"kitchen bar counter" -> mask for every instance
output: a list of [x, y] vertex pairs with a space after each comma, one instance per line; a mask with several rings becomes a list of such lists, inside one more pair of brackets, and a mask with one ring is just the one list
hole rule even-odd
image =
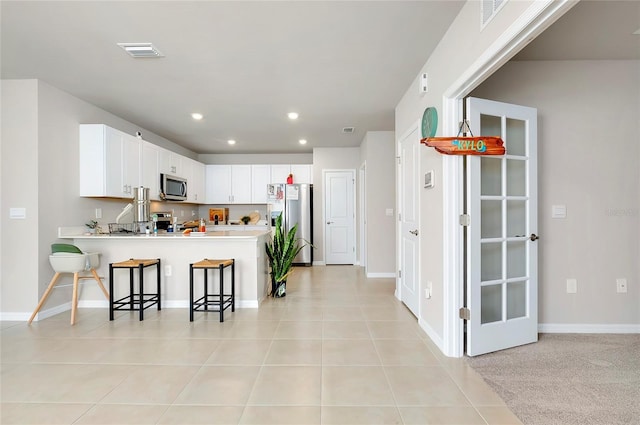
[[[83, 233], [85, 229], [81, 227], [65, 227], [59, 229], [59, 238], [66, 239], [86, 252], [99, 252], [101, 264], [98, 273], [105, 277], [104, 282], [108, 284], [108, 264], [132, 258], [160, 258], [162, 262], [162, 288], [163, 308], [188, 308], [189, 290], [189, 264], [205, 259], [221, 259], [234, 258], [236, 262], [236, 308], [257, 308], [260, 302], [266, 295], [269, 281], [268, 262], [265, 251], [265, 244], [269, 238], [270, 232], [266, 230], [231, 230], [207, 232], [203, 235], [193, 235], [187, 236], [180, 233], [160, 233], [156, 236], [152, 235], [101, 234], [89, 235]], [[92, 285], [87, 285], [83, 290], [79, 307], [89, 307], [108, 306], [102, 293]], [[115, 280], [117, 294], [125, 294], [128, 290], [128, 277], [118, 273]], [[202, 287], [203, 273], [195, 273], [194, 278], [195, 287]], [[209, 282], [217, 282], [217, 272], [211, 272]]]

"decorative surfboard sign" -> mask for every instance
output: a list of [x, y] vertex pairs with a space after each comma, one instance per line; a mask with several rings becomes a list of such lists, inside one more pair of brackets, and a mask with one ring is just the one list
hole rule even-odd
[[484, 137], [430, 137], [422, 139], [421, 142], [427, 146], [435, 148], [438, 153], [450, 155], [481, 155], [485, 156], [492, 155], [504, 155], [506, 151], [503, 140], [499, 137], [495, 136], [488, 136]]
[[423, 113], [421, 126], [422, 136], [421, 142], [427, 146], [435, 148], [438, 153], [449, 155], [504, 155], [506, 151], [503, 140], [499, 137], [495, 136], [473, 137], [460, 137], [459, 135], [465, 131], [471, 132], [468, 128], [468, 123], [465, 119], [461, 124], [458, 136], [454, 137], [434, 137], [437, 130], [438, 118], [436, 107], [427, 107]]

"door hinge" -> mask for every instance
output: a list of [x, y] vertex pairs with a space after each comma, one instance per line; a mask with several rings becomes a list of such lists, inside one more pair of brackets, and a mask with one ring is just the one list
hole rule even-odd
[[399, 155], [397, 158], [396, 156], [398, 163], [398, 165], [401, 165], [401, 158]]
[[470, 320], [470, 312], [469, 308], [465, 307], [463, 307], [459, 309], [459, 315], [460, 319], [466, 320]]
[[398, 277], [401, 278], [402, 276], [402, 272], [400, 269], [398, 272]]
[[401, 221], [402, 221], [402, 214], [400, 213], [398, 213], [398, 220]]
[[469, 226], [470, 224], [470, 216], [467, 214], [461, 214], [459, 218], [459, 222], [461, 226]]

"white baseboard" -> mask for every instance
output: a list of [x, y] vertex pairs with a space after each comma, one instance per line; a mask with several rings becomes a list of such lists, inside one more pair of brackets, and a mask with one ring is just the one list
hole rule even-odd
[[109, 301], [105, 300], [80, 300], [78, 303], [78, 308], [105, 308], [105, 309], [109, 308]]
[[427, 335], [431, 340], [440, 350], [443, 354], [445, 352], [442, 338], [429, 326], [427, 322], [420, 318], [418, 321], [420, 327], [424, 330]]
[[324, 266], [326, 265], [324, 261], [313, 261], [312, 264], [312, 266]]
[[547, 324], [543, 323], [538, 325], [538, 331], [542, 333], [591, 333], [614, 334], [633, 334], [640, 333], [640, 324]]
[[395, 278], [396, 276], [396, 274], [392, 272], [393, 273], [367, 273], [367, 278]]

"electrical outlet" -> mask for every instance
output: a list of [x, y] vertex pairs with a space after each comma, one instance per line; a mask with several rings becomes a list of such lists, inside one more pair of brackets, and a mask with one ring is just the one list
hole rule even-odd
[[618, 278], [617, 280], [616, 278], [617, 292], [620, 293], [626, 293], [627, 291], [627, 282], [626, 278]]
[[575, 279], [567, 279], [566, 282], [567, 293], [577, 293], [577, 280]]
[[172, 276], [172, 266], [170, 265], [165, 265], [164, 268], [164, 273], [166, 277]]
[[95, 218], [97, 219], [101, 219], [102, 217], [102, 209], [100, 208], [96, 208], [95, 211]]

